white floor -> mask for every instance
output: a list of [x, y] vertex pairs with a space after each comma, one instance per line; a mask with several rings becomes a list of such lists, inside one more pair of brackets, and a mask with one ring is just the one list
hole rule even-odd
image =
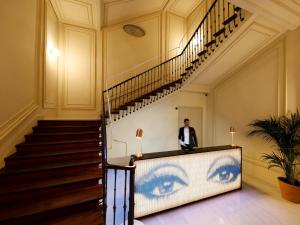
[[300, 205], [298, 204], [291, 203], [282, 199], [279, 194], [267, 194], [245, 184], [242, 191], [236, 191], [188, 205], [150, 216], [140, 219], [146, 225], [300, 225]]

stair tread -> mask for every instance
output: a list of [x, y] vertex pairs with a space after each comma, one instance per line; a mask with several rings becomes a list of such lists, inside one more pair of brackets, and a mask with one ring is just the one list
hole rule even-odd
[[58, 120], [54, 119], [48, 119], [44, 120], [39, 120], [37, 121], [42, 123], [45, 122], [63, 122], [61, 123], [66, 122], [80, 122], [78, 123], [83, 122], [101, 122], [101, 120], [97, 119], [79, 119], [81, 120], [73, 119], [56, 119]]
[[207, 47], [211, 47], [210, 46], [216, 43], [216, 40], [212, 40], [204, 45]]
[[43, 142], [38, 142], [32, 143], [24, 142], [20, 144], [16, 145], [16, 147], [21, 146], [32, 146], [47, 145], [51, 145], [68, 144], [77, 143], [94, 142], [99, 140], [97, 139], [85, 139], [83, 140], [73, 140], [59, 141]]
[[0, 178], [1, 176], [1, 175], [21, 173], [28, 172], [38, 171], [45, 170], [62, 168], [69, 167], [79, 166], [91, 164], [101, 163], [101, 159], [87, 159], [89, 160], [85, 160], [78, 162], [70, 162], [54, 163], [41, 166], [31, 166], [31, 168], [2, 168], [0, 171]]
[[224, 27], [212, 35], [214, 36], [215, 37], [216, 37], [222, 34], [223, 33], [225, 33], [226, 29]]
[[81, 124], [83, 125], [45, 125], [41, 126], [37, 125], [33, 127], [35, 128], [39, 127], [40, 128], [48, 128], [46, 127], [54, 128], [52, 127], [62, 128], [67, 127], [67, 128], [82, 127], [97, 127], [100, 125], [98, 124], [93, 124], [85, 125]]
[[6, 158], [6, 160], [14, 160], [32, 158], [36, 158], [43, 157], [54, 156], [65, 155], [82, 153], [91, 152], [100, 152], [100, 148], [87, 148], [85, 149], [73, 149], [67, 150], [69, 149], [64, 150], [56, 151], [55, 150], [47, 152], [35, 152], [33, 153], [29, 152], [25, 154], [20, 155], [18, 154], [14, 154]]
[[229, 24], [230, 22], [237, 18], [237, 14], [233, 14], [233, 15], [226, 19], [223, 23], [223, 25]]
[[207, 51], [208, 50], [204, 50], [199, 53], [198, 54], [199, 57], [206, 53]]
[[86, 202], [99, 199], [102, 197], [101, 185], [97, 185], [95, 186], [81, 189], [77, 191], [71, 192], [69, 194], [65, 194], [65, 193], [61, 196], [57, 196], [50, 198], [47, 196], [45, 196], [46, 199], [37, 200], [33, 201], [28, 204], [28, 202], [19, 202], [15, 204], [7, 205], [0, 207], [1, 212], [0, 217], [0, 221], [8, 219], [31, 215], [38, 213], [70, 206]]
[[51, 219], [51, 220], [44, 223], [44, 225], [69, 225], [67, 224], [74, 225], [102, 225], [103, 223], [103, 218], [101, 214], [101, 209], [99, 208], [95, 208], [97, 209], [92, 209], [84, 211], [79, 212], [74, 214], [68, 215], [62, 217]]
[[198, 60], [200, 59], [196, 59], [194, 60], [190, 63], [194, 64], [200, 61]]
[[76, 131], [77, 132], [63, 132], [57, 133], [51, 132], [53, 133], [49, 132], [51, 133], [46, 132], [42, 133], [32, 133], [25, 136], [50, 136], [65, 135], [73, 135], [88, 134], [95, 134], [100, 132], [98, 131], [84, 131], [80, 132]]
[[49, 178], [45, 181], [46, 180], [41, 180], [31, 181], [27, 183], [24, 183], [10, 184], [6, 186], [2, 185], [0, 187], [0, 194], [14, 193], [16, 192], [32, 190], [51, 187], [61, 185], [73, 183], [89, 180], [96, 179], [100, 179], [103, 177], [102, 176], [99, 169], [99, 174], [92, 174], [94, 173], [83, 175], [76, 175], [67, 177], [61, 177]]

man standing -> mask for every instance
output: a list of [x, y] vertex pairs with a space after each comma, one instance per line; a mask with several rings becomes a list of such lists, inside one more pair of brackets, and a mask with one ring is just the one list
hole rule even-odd
[[195, 129], [194, 128], [189, 126], [189, 119], [185, 118], [187, 119], [184, 119], [184, 127], [181, 127], [179, 130], [179, 135], [178, 137], [181, 147], [182, 150], [192, 150], [193, 147], [197, 147], [198, 145]]

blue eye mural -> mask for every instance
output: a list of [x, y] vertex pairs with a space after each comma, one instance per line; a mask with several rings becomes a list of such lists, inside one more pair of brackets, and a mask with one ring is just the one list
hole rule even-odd
[[224, 156], [218, 158], [214, 160], [212, 164], [211, 164], [207, 173], [207, 181], [224, 184], [227, 184], [235, 181], [241, 172], [240, 164], [238, 160], [231, 156]]
[[141, 194], [149, 199], [156, 199], [165, 198], [177, 192], [188, 185], [188, 176], [186, 172], [179, 166], [172, 164], [164, 164], [154, 168], [146, 174], [140, 178], [136, 180], [135, 187], [135, 192]]

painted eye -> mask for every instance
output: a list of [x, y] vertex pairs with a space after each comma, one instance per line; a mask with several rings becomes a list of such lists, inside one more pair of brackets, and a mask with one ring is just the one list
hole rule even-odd
[[207, 181], [224, 184], [227, 184], [235, 181], [241, 172], [240, 164], [238, 160], [231, 156], [224, 156], [226, 157], [221, 157], [216, 159], [210, 166], [207, 175]]
[[185, 171], [180, 167], [176, 165], [170, 164], [163, 164], [153, 169], [146, 174], [139, 178], [136, 183], [135, 188], [136, 193], [140, 193], [149, 199], [156, 199], [160, 198], [167, 197], [177, 192], [188, 185], [188, 177]]

